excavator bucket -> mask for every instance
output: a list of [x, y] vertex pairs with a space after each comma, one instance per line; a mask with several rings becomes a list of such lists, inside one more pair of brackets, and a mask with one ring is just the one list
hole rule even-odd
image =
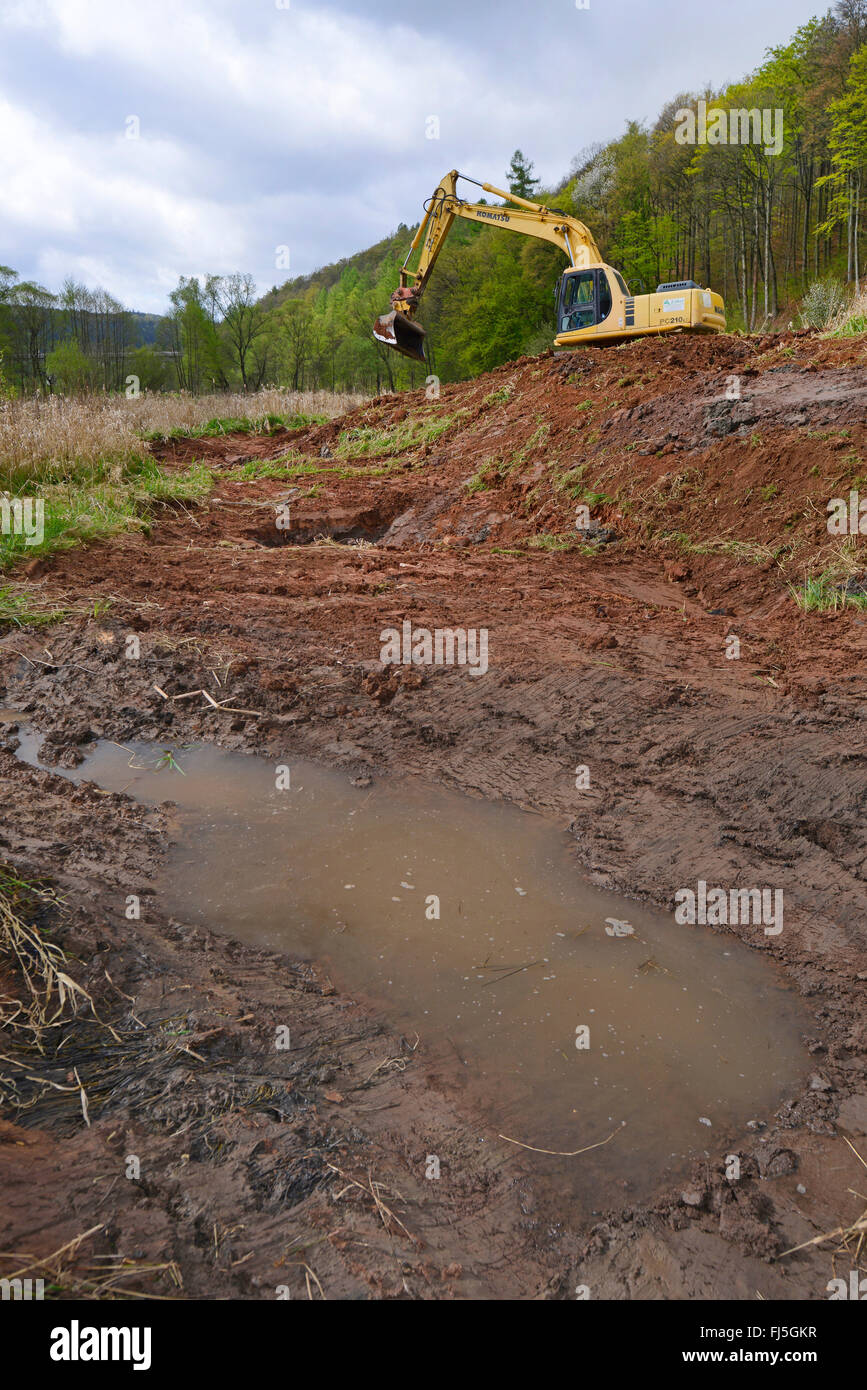
[[373, 329], [373, 334], [376, 340], [421, 363], [426, 361], [424, 346], [425, 331], [402, 311], [394, 310], [376, 319]]

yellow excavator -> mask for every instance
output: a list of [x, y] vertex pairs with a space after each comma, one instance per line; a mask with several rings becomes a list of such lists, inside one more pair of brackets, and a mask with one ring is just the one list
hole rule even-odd
[[[570, 261], [557, 284], [557, 348], [568, 349], [586, 343], [602, 343], [673, 331], [718, 332], [726, 330], [725, 309], [720, 295], [689, 280], [658, 285], [657, 292], [632, 296], [620, 272], [604, 263], [591, 232], [581, 221], [557, 209], [546, 207], [454, 171], [447, 174], [426, 204], [424, 215], [400, 273], [400, 286], [391, 296], [392, 310], [375, 321], [374, 338], [417, 361], [425, 362], [424, 330], [414, 319], [424, 290], [455, 217], [509, 230], [548, 241], [560, 247]], [[458, 178], [508, 202], [506, 206], [466, 202], [457, 193]], [[422, 247], [416, 271], [407, 268], [417, 248]]]

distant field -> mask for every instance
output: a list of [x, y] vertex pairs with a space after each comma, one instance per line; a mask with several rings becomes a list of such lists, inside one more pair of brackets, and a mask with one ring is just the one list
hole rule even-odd
[[212, 437], [229, 431], [260, 434], [326, 421], [355, 407], [364, 398], [347, 394], [266, 389], [255, 393], [220, 393], [207, 396], [144, 394], [136, 399], [98, 394], [76, 397], [32, 398], [0, 402], [0, 498], [8, 510], [13, 499], [42, 499], [45, 526], [36, 542], [5, 524], [0, 532], [0, 571], [19, 561], [133, 529], [147, 530], [154, 509], [164, 504], [193, 502], [208, 495], [213, 481], [205, 464], [193, 459], [182, 469], [162, 469], [148, 442], [168, 436]]
[[141, 453], [144, 436], [170, 433], [175, 430], [194, 431], [217, 419], [247, 420], [254, 429], [260, 421], [266, 429], [268, 417], [334, 417], [357, 406], [364, 397], [344, 393], [288, 391], [268, 388], [254, 393], [221, 393], [206, 395], [144, 393], [135, 400], [113, 395], [38, 398], [0, 401], [0, 487], [14, 492], [31, 482], [55, 482], [70, 478], [69, 467], [103, 462], [121, 463]]

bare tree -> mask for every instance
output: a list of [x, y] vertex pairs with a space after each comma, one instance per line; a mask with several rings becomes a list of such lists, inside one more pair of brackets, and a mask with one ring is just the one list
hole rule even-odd
[[[257, 360], [253, 350], [257, 339], [263, 332], [267, 310], [257, 300], [255, 282], [251, 274], [234, 273], [221, 279], [214, 287], [214, 292], [226, 332], [236, 358], [244, 391], [250, 390], [250, 372]], [[264, 373], [264, 366], [259, 358], [257, 375], [261, 378]]]

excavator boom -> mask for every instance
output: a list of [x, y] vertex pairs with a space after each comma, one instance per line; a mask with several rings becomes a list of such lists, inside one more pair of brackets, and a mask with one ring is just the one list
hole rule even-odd
[[[480, 183], [453, 170], [442, 180], [429, 201], [400, 273], [400, 285], [391, 296], [391, 310], [376, 320], [372, 333], [380, 342], [417, 361], [425, 362], [424, 330], [414, 321], [418, 306], [443, 245], [456, 217], [543, 239], [559, 247], [570, 262], [558, 285], [558, 347], [577, 346], [579, 342], [598, 342], [673, 330], [720, 331], [726, 327], [722, 297], [689, 281], [659, 286], [657, 294], [632, 297], [619, 272], [605, 265], [591, 232], [581, 221], [560, 210], [535, 203], [486, 183]], [[474, 184], [484, 191], [508, 201], [507, 206], [468, 202], [457, 195], [458, 178]], [[415, 271], [407, 269], [416, 250], [420, 253]]]

